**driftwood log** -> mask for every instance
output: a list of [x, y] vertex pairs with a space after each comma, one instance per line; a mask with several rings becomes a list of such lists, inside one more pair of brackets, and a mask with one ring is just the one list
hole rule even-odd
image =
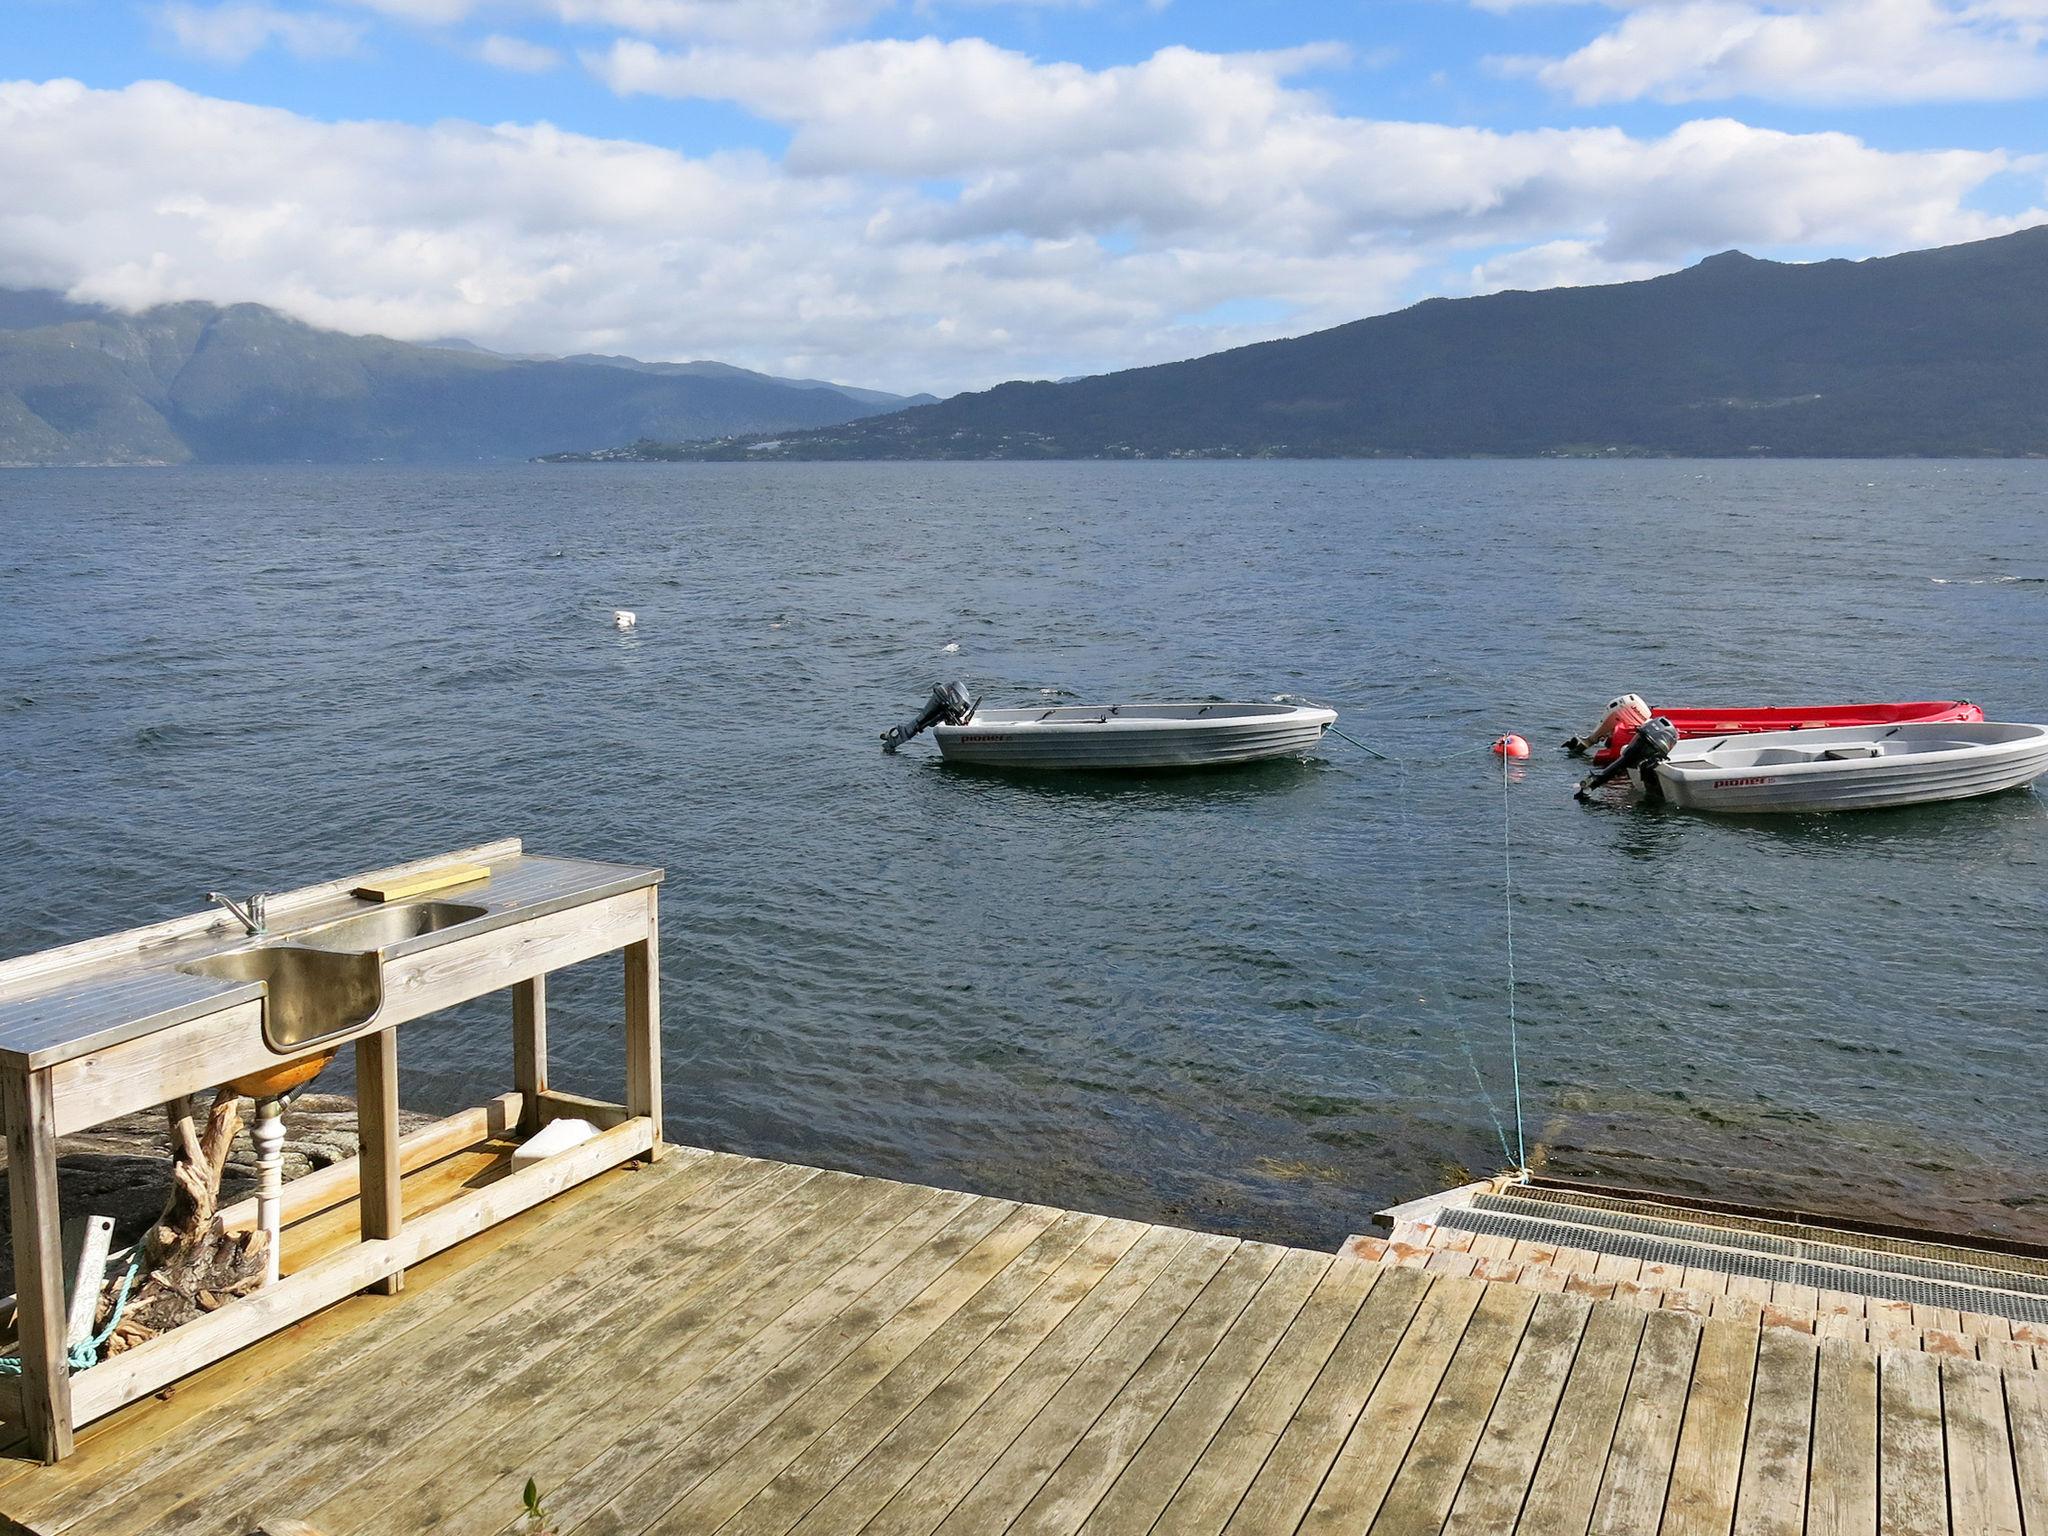
[[[239, 1122], [238, 1094], [231, 1086], [217, 1090], [202, 1132], [196, 1122], [196, 1099], [187, 1097], [166, 1105], [173, 1151], [172, 1189], [162, 1213], [144, 1240], [144, 1259], [107, 1352], [118, 1353], [256, 1289], [264, 1279], [265, 1236], [259, 1231], [229, 1235], [217, 1214], [221, 1181]], [[111, 1280], [97, 1325], [103, 1327], [118, 1291], [119, 1276]]]

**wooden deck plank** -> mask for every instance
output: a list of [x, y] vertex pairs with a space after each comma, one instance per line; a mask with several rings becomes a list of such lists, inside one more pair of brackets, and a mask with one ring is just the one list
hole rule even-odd
[[[560, 1372], [561, 1362], [628, 1318], [656, 1314], [670, 1298], [724, 1293], [727, 1277], [744, 1269], [751, 1255], [799, 1246], [840, 1215], [852, 1217], [875, 1198], [851, 1177], [798, 1169], [704, 1213], [672, 1242], [625, 1248], [625, 1263], [606, 1266], [593, 1276], [578, 1270], [509, 1311], [489, 1319], [469, 1318], [422, 1350], [393, 1351], [322, 1406], [329, 1415], [363, 1414], [375, 1433], [376, 1458], [351, 1455], [349, 1442], [250, 1446], [239, 1483], [217, 1495], [211, 1490], [188, 1495], [171, 1513], [190, 1510], [189, 1529], [233, 1531], [269, 1514], [302, 1515], [323, 1501], [353, 1501], [352, 1521], [398, 1520], [387, 1495], [466, 1408], [525, 1371]], [[374, 1491], [357, 1495], [366, 1479]]]
[[1701, 1330], [1700, 1323], [1681, 1312], [1657, 1311], [1646, 1320], [1589, 1528], [1602, 1536], [1634, 1536], [1656, 1530], [1663, 1513], [1692, 1380]]
[[[1037, 1206], [1019, 1208], [937, 1276], [909, 1303], [864, 1338], [814, 1382], [801, 1385], [780, 1366], [692, 1440], [689, 1449], [700, 1458], [725, 1452], [723, 1459], [662, 1518], [686, 1517], [698, 1529], [711, 1530], [732, 1516], [840, 1417], [890, 1376], [904, 1360], [991, 1296], [1022, 1298], [1026, 1281], [1033, 1285], [1066, 1257], [1095, 1226], [1096, 1220]], [[563, 1490], [556, 1490], [556, 1517], [565, 1522], [574, 1517]], [[997, 1289], [1014, 1268], [1009, 1289]]]
[[1528, 1490], [1517, 1532], [1524, 1536], [1585, 1536], [1641, 1338], [1650, 1315], [1633, 1309], [1596, 1305], [1589, 1319]]
[[1400, 1470], [1477, 1309], [1489, 1292], [1499, 1294], [1499, 1288], [1471, 1279], [1446, 1279], [1433, 1284], [1355, 1420], [1298, 1529], [1305, 1533], [1354, 1532], [1369, 1529]]
[[[631, 1168], [603, 1177], [565, 1207], [540, 1206], [410, 1270], [408, 1306], [398, 1311], [361, 1297], [351, 1299], [186, 1380], [167, 1396], [141, 1401], [84, 1429], [75, 1456], [40, 1473], [32, 1486], [8, 1494], [9, 1513], [28, 1523], [65, 1511], [75, 1522], [123, 1496], [143, 1476], [194, 1450], [184, 1427], [212, 1420], [236, 1399], [257, 1395], [265, 1402], [293, 1401], [360, 1357], [379, 1336], [373, 1321], [392, 1334], [423, 1326], [479, 1294], [482, 1277], [529, 1276], [535, 1289], [578, 1257], [577, 1235], [597, 1232], [670, 1192]], [[679, 1161], [675, 1173], [701, 1184], [714, 1176], [738, 1177], [746, 1161], [704, 1153], [692, 1164]], [[490, 1257], [505, 1269], [471, 1267]]]
[[[995, 1527], [1007, 1507], [1028, 1490], [1030, 1500], [1004, 1529], [1011, 1536], [1065, 1536], [1081, 1527], [1104, 1493], [1278, 1265], [1284, 1251], [1270, 1244], [1242, 1243], [1136, 1368], [1091, 1361], [1019, 1436], [972, 1496], [957, 1507], [942, 1529], [971, 1531]], [[1078, 1437], [1070, 1431], [1084, 1417], [1090, 1421]], [[1100, 1372], [1100, 1382], [1089, 1382], [1089, 1372]], [[1091, 1404], [1103, 1404], [1090, 1418]]]
[[[443, 1532], [458, 1528], [497, 1488], [511, 1507], [528, 1476], [550, 1487], [581, 1463], [576, 1453], [639, 1422], [638, 1410], [698, 1382], [797, 1303], [851, 1272], [863, 1290], [873, 1277], [862, 1260], [879, 1248], [878, 1264], [893, 1264], [897, 1251], [888, 1241], [906, 1220], [929, 1232], [931, 1222], [955, 1209], [901, 1185], [825, 1174], [815, 1182], [837, 1192], [764, 1244], [737, 1241], [726, 1260], [709, 1265], [686, 1286], [658, 1280], [642, 1302], [631, 1297], [568, 1324], [543, 1354], [515, 1358], [467, 1391], [403, 1450], [336, 1492], [330, 1478], [318, 1502], [282, 1508], [327, 1529], [353, 1530], [399, 1501], [407, 1512], [400, 1530]], [[603, 1348], [563, 1352], [564, 1343], [599, 1345]]]
[[1948, 1358], [1941, 1362], [1943, 1415], [1945, 1425], [1951, 1529], [1957, 1532], [1981, 1533], [1985, 1536], [2021, 1536], [2022, 1529], [2002, 1378], [1997, 1368], [1972, 1359]]
[[1541, 1294], [1470, 1461], [1444, 1527], [1446, 1536], [1475, 1536], [1514, 1529], [1592, 1310], [1584, 1300], [1559, 1294]]
[[1128, 1462], [1081, 1528], [1084, 1533], [1101, 1533], [1149, 1530], [1285, 1336], [1334, 1261], [1296, 1249], [1287, 1254], [1153, 1432]]
[[[315, 1368], [297, 1373], [283, 1392], [271, 1394], [234, 1419], [232, 1430], [193, 1439], [169, 1437], [127, 1470], [64, 1507], [69, 1522], [92, 1517], [94, 1530], [111, 1533], [146, 1527], [171, 1504], [242, 1476], [241, 1467], [294, 1444], [288, 1427], [305, 1422], [311, 1406], [347, 1392], [352, 1383], [387, 1379], [405, 1364], [427, 1372], [455, 1367], [468, 1352], [460, 1334], [472, 1327], [518, 1328], [521, 1319], [546, 1317], [564, 1300], [584, 1293], [636, 1257], [630, 1250], [601, 1248], [593, 1255], [536, 1228], [534, 1263], [497, 1263], [469, 1269], [458, 1284], [398, 1307], [357, 1298], [352, 1305], [373, 1308], [373, 1320], [348, 1337]], [[700, 1181], [643, 1175], [652, 1205], [688, 1230], [738, 1212], [754, 1213], [774, 1192], [801, 1187], [807, 1173], [734, 1160], [706, 1170], [710, 1177]], [[214, 1369], [231, 1372], [238, 1357]], [[664, 1199], [672, 1193], [683, 1197], [671, 1207]], [[558, 1253], [560, 1264], [540, 1257]]]
[[999, 1388], [987, 1412], [976, 1414], [948, 1440], [865, 1528], [882, 1536], [923, 1536], [942, 1527], [953, 1532], [1003, 1528], [1042, 1483], [1041, 1457], [1058, 1457], [1084, 1432], [1134, 1367], [1156, 1345], [1240, 1246], [1235, 1239], [1203, 1234], [1190, 1239], [1132, 1305], [1093, 1346], [1071, 1357], [1053, 1353], [1030, 1359]]
[[1879, 1357], [1880, 1421], [1879, 1469], [1883, 1536], [1947, 1536], [1949, 1528], [1946, 1489], [1946, 1449], [1943, 1429], [1939, 1362], [1918, 1350], [1884, 1350]]
[[1397, 1270], [1388, 1272], [1369, 1294], [1224, 1528], [1234, 1536], [1262, 1536], [1268, 1532], [1293, 1530], [1307, 1508], [1425, 1296], [1437, 1281], [1426, 1275]]
[[1481, 1299], [1370, 1528], [1389, 1536], [1411, 1531], [1441, 1530], [1535, 1311], [1538, 1295], [1517, 1287], [1492, 1284]]
[[1779, 1329], [1765, 1329], [1760, 1336], [1748, 1431], [1735, 1511], [1734, 1536], [1801, 1536], [1806, 1515], [1807, 1479], [1819, 1345], [1812, 1337]]
[[[968, 1397], [976, 1384], [988, 1392], [1005, 1371], [1059, 1325], [1129, 1253], [1146, 1229], [1137, 1224], [1090, 1218], [1090, 1225], [1075, 1235], [1058, 1226], [1008, 1269], [958, 1317], [943, 1326], [787, 1462], [720, 1527], [734, 1536], [778, 1536], [798, 1523], [865, 1461], [873, 1450], [898, 1431], [911, 1435], [907, 1422], [922, 1409], [929, 1420], [943, 1417], [950, 1407], [926, 1406], [951, 1390], [957, 1402]], [[839, 1495], [841, 1510], [859, 1501], [850, 1490]], [[944, 1436], [934, 1429], [929, 1444]], [[874, 1508], [887, 1497], [875, 1495]]]
[[[673, 1393], [665, 1371], [631, 1409], [549, 1445], [547, 1461], [527, 1475], [550, 1477], [550, 1516], [557, 1525], [599, 1532], [699, 1526], [694, 1512], [677, 1508], [684, 1498], [776, 1416], [783, 1404], [809, 1387], [879, 1329], [886, 1327], [1017, 1209], [1012, 1203], [959, 1196], [958, 1201], [907, 1217], [699, 1378]], [[1027, 1228], [1008, 1252], [1021, 1248], [1041, 1227]], [[489, 1504], [494, 1490], [485, 1490], [472, 1501]], [[515, 1498], [519, 1489], [507, 1486], [501, 1492]]]
[[2004, 1379], [2009, 1429], [2011, 1433], [2017, 1486], [2024, 1524], [2029, 1533], [2048, 1532], [2048, 1385], [2039, 1371], [2029, 1368], [2005, 1372]]
[[1340, 1262], [1328, 1269], [1306, 1303], [1158, 1517], [1154, 1529], [1189, 1536], [1214, 1536], [1224, 1528], [1371, 1293], [1391, 1271], [1363, 1264]]
[[1034, 1374], [1018, 1391], [1025, 1399], [1063, 1379], [1130, 1308], [1188, 1241], [1187, 1233], [1138, 1226], [1136, 1238], [1110, 1266], [1077, 1270], [1049, 1293], [1046, 1307], [1035, 1311], [1023, 1328], [1005, 1325], [939, 1383], [923, 1383], [925, 1395], [809, 1508], [791, 1529], [815, 1536], [861, 1529], [916, 1478], [958, 1430], [1003, 1393], [1012, 1378], [1027, 1370]]
[[1820, 1344], [1805, 1536], [1877, 1536], [1878, 1409], [1878, 1371], [1876, 1351], [1860, 1342], [1826, 1338]]
[[1731, 1528], [1748, 1421], [1759, 1338], [1758, 1329], [1724, 1319], [1704, 1322], [1661, 1529], [1665, 1536], [1727, 1536]]

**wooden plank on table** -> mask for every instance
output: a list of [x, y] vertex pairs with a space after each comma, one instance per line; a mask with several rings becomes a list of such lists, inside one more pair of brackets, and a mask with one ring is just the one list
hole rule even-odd
[[[812, 1536], [869, 1529], [868, 1523], [906, 1492], [961, 1431], [967, 1431], [967, 1449], [991, 1423], [1000, 1426], [1019, 1404], [1040, 1404], [1133, 1306], [1187, 1244], [1189, 1235], [1172, 1229], [1138, 1227], [1136, 1240], [1106, 1270], [1090, 1264], [1052, 1288], [1048, 1307], [1038, 1311], [1026, 1327], [1000, 1329], [867, 1452], [792, 1529]], [[1112, 1242], [1130, 1230], [1124, 1223], [1104, 1230]], [[933, 1481], [944, 1480], [946, 1466], [933, 1472]]]
[[1728, 1320], [1712, 1320], [1704, 1323], [1672, 1472], [1661, 1536], [1727, 1536], [1732, 1524], [1750, 1408], [1759, 1337], [1757, 1328]]
[[1324, 1273], [1315, 1289], [1167, 1503], [1153, 1528], [1181, 1536], [1213, 1536], [1222, 1530], [1340, 1344], [1364, 1302], [1390, 1271], [1379, 1267], [1339, 1261]]
[[556, 1323], [540, 1348], [529, 1348], [476, 1375], [438, 1411], [408, 1415], [408, 1428], [378, 1465], [298, 1482], [316, 1502], [285, 1508], [336, 1529], [355, 1530], [390, 1520], [389, 1507], [405, 1508], [408, 1531], [442, 1531], [473, 1507], [514, 1506], [528, 1476], [551, 1488], [606, 1450], [644, 1415], [704, 1384], [708, 1408], [724, 1401], [707, 1378], [790, 1309], [852, 1268], [863, 1276], [855, 1294], [876, 1278], [863, 1261], [879, 1243], [884, 1273], [897, 1257], [889, 1239], [906, 1220], [924, 1225], [935, 1211], [948, 1216], [967, 1197], [829, 1172], [814, 1180], [827, 1194], [794, 1224], [774, 1220], [768, 1242], [738, 1237], [681, 1285], [663, 1278], [660, 1246], [654, 1245], [646, 1301], [631, 1293]]
[[1441, 1530], [1512, 1365], [1518, 1355], [1538, 1300], [1538, 1294], [1510, 1286], [1492, 1285], [1480, 1301], [1380, 1505], [1371, 1529], [1392, 1536], [1411, 1531]]
[[[1369, 1529], [1405, 1460], [1480, 1305], [1488, 1295], [1504, 1299], [1495, 1303], [1519, 1322], [1527, 1314], [1517, 1292], [1469, 1279], [1447, 1278], [1432, 1285], [1363, 1406], [1300, 1523], [1301, 1532], [1355, 1532]], [[1504, 1370], [1515, 1340], [1496, 1336], [1491, 1340]]]
[[2022, 1529], [2002, 1378], [1998, 1368], [1973, 1359], [1949, 1358], [1941, 1361], [1942, 1392], [1951, 1529], [1989, 1536], [2021, 1536]]
[[1876, 1351], [1863, 1343], [1829, 1338], [1820, 1343], [1815, 1401], [1805, 1536], [1877, 1536], [1878, 1411], [1878, 1372]]
[[1080, 1528], [1086, 1534], [1150, 1529], [1274, 1352], [1333, 1263], [1327, 1256], [1291, 1249], [1155, 1428], [1134, 1454]]
[[352, 894], [364, 900], [381, 903], [397, 902], [484, 881], [492, 873], [488, 865], [471, 862], [456, 862], [441, 865], [433, 869], [408, 874], [367, 880], [353, 888]]
[[1514, 1529], [1577, 1354], [1592, 1307], [1582, 1299], [1558, 1294], [1540, 1295], [1462, 1479], [1443, 1529], [1447, 1536], [1475, 1536]]
[[2011, 1436], [2017, 1488], [2025, 1527], [2030, 1533], [2048, 1531], [2048, 1383], [2039, 1371], [2029, 1368], [2004, 1373], [2008, 1424]]
[[1805, 1521], [1818, 1355], [1818, 1343], [1810, 1336], [1779, 1329], [1765, 1329], [1759, 1337], [1756, 1372], [1751, 1396], [1749, 1425], [1736, 1504], [1735, 1536], [1800, 1536]]
[[1090, 1350], [1071, 1364], [1053, 1360], [1041, 1373], [1030, 1360], [947, 1442], [866, 1528], [876, 1533], [977, 1532], [1004, 1526], [1039, 1486], [1047, 1469], [1037, 1463], [1060, 1456], [1087, 1428], [1106, 1401], [1187, 1310], [1238, 1248], [1238, 1240], [1201, 1234], [1189, 1240], [1131, 1308]]
[[[87, 1428], [73, 1457], [9, 1496], [8, 1511], [31, 1524], [60, 1508], [81, 1521], [126, 1496], [147, 1477], [184, 1457], [211, 1453], [220, 1440], [216, 1425], [229, 1404], [246, 1397], [265, 1404], [259, 1411], [237, 1406], [236, 1415], [244, 1420], [275, 1412], [291, 1423], [304, 1403], [316, 1402], [329, 1383], [343, 1379], [378, 1344], [474, 1307], [488, 1315], [492, 1295], [516, 1286], [534, 1290], [589, 1253], [585, 1243], [615, 1221], [631, 1221], [637, 1212], [657, 1212], [744, 1164], [723, 1154], [702, 1154], [678, 1165], [672, 1182], [614, 1173], [588, 1188], [563, 1210], [529, 1210], [455, 1248], [424, 1260], [402, 1310], [361, 1298], [349, 1299], [288, 1331], [274, 1334], [182, 1383], [174, 1394], [131, 1406]], [[187, 1425], [206, 1425], [206, 1434], [185, 1433]]]
[[1633, 1309], [1594, 1305], [1529, 1486], [1521, 1520], [1515, 1528], [1522, 1536], [1582, 1536], [1588, 1527], [1643, 1331], [1651, 1315]]
[[1261, 1536], [1270, 1532], [1295, 1529], [1426, 1296], [1435, 1285], [1463, 1289], [1485, 1282], [1469, 1282], [1460, 1288], [1455, 1280], [1396, 1270], [1385, 1272], [1362, 1305], [1224, 1529], [1235, 1536]]
[[[791, 1377], [786, 1361], [690, 1442], [692, 1454], [704, 1459], [724, 1453], [718, 1464], [663, 1516], [664, 1523], [711, 1531], [723, 1524], [847, 1412], [855, 1411], [912, 1356], [952, 1328], [961, 1340], [953, 1344], [955, 1361], [990, 1330], [977, 1327], [973, 1313], [993, 1301], [1006, 1311], [1091, 1232], [1098, 1220], [1035, 1205], [1015, 1208], [985, 1236], [951, 1262], [903, 1308], [858, 1342], [822, 1375], [805, 1383]], [[838, 1326], [843, 1334], [870, 1307], [865, 1301]], [[943, 1260], [942, 1242], [929, 1245], [931, 1256]]]
[[[663, 1246], [603, 1242], [535, 1289], [514, 1273], [502, 1276], [511, 1303], [454, 1308], [435, 1320], [424, 1342], [414, 1331], [380, 1330], [372, 1348], [359, 1354], [310, 1401], [304, 1395], [257, 1412], [208, 1442], [206, 1453], [160, 1470], [128, 1496], [122, 1507], [143, 1530], [178, 1505], [223, 1521], [253, 1518], [251, 1491], [262, 1490], [266, 1512], [303, 1513], [285, 1503], [301, 1489], [346, 1482], [373, 1469], [346, 1434], [299, 1438], [306, 1424], [345, 1423], [364, 1394], [372, 1400], [359, 1410], [378, 1431], [380, 1468], [427, 1428], [448, 1418], [451, 1405], [510, 1375], [513, 1363], [544, 1359], [575, 1341], [576, 1325], [595, 1326], [638, 1299], [646, 1287], [666, 1282], [691, 1291], [718, 1278], [725, 1264], [774, 1247], [766, 1233], [836, 1187], [816, 1170], [739, 1163], [731, 1176], [688, 1198], [660, 1223], [674, 1235]], [[111, 1522], [94, 1528], [114, 1536], [131, 1527]]]
[[[958, 1316], [917, 1348], [835, 1422], [816, 1435], [725, 1523], [730, 1536], [781, 1536], [823, 1501], [837, 1506], [821, 1520], [822, 1529], [855, 1528], [894, 1491], [893, 1474], [908, 1475], [995, 1384], [1081, 1304], [1150, 1229], [1136, 1223], [1086, 1217], [1077, 1233], [1065, 1218]], [[901, 1455], [867, 1459], [892, 1436]]]
[[[909, 1188], [901, 1218], [835, 1269], [785, 1290], [765, 1289], [757, 1301], [724, 1319], [684, 1354], [671, 1357], [643, 1392], [629, 1388], [631, 1408], [610, 1408], [593, 1391], [591, 1412], [529, 1456], [525, 1472], [550, 1487], [550, 1520], [562, 1528], [628, 1531], [705, 1527], [687, 1496], [799, 1394], [898, 1313], [1016, 1208], [1011, 1202]], [[500, 1467], [498, 1484], [466, 1483], [446, 1499], [437, 1485], [438, 1519], [457, 1519], [467, 1506], [516, 1502], [521, 1479]]]
[[1628, 1536], [1656, 1530], [1662, 1518], [1702, 1330], [1699, 1322], [1680, 1312], [1658, 1311], [1647, 1317], [1594, 1507], [1590, 1529], [1605, 1536]]
[[1007, 1536], [1072, 1536], [1279, 1264], [1285, 1250], [1270, 1244], [1243, 1242], [1133, 1371], [1126, 1360], [1113, 1366], [1106, 1355], [1088, 1363], [1013, 1442], [990, 1472], [946, 1522], [956, 1532], [992, 1528], [1023, 1496], [1029, 1499], [1005, 1528]]
[[1886, 1349], [1879, 1355], [1879, 1486], [1881, 1530], [1887, 1536], [1947, 1536], [1949, 1528], [1946, 1489], [1946, 1452], [1941, 1399], [1940, 1362], [1916, 1349]]

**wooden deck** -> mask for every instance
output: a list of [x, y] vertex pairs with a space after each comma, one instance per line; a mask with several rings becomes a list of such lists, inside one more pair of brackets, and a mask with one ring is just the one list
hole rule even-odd
[[[53, 1467], [0, 1464], [0, 1513], [39, 1533], [247, 1532], [261, 1520], [299, 1516], [330, 1536], [371, 1532], [520, 1532], [520, 1488], [534, 1477], [558, 1533], [1141, 1532], [1616, 1532], [2003, 1532], [2048, 1531], [2048, 1374], [1640, 1306], [680, 1148], [656, 1168], [619, 1170], [418, 1265], [397, 1298], [357, 1296], [82, 1432], [75, 1456]], [[409, 1178], [408, 1207], [442, 1183], [490, 1177], [490, 1158], [469, 1154]], [[308, 1251], [346, 1225], [333, 1218], [303, 1235]]]

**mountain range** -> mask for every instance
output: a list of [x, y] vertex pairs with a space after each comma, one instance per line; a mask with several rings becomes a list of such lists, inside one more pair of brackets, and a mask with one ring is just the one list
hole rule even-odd
[[1011, 383], [918, 408], [777, 438], [640, 450], [637, 456], [684, 458], [1021, 458], [1427, 456], [1594, 454], [1840, 456], [2048, 454], [2048, 225], [1980, 242], [1867, 260], [1785, 264], [1727, 251], [1677, 273], [1629, 283], [1437, 300], [1327, 330], [1180, 362], [1055, 383]]
[[48, 291], [0, 289], [0, 465], [520, 460], [555, 450], [642, 438], [699, 439], [825, 426], [931, 399], [765, 375], [712, 362], [650, 363], [625, 357], [508, 357], [460, 341], [420, 345], [318, 329], [258, 304], [173, 303], [131, 314], [68, 300]]

